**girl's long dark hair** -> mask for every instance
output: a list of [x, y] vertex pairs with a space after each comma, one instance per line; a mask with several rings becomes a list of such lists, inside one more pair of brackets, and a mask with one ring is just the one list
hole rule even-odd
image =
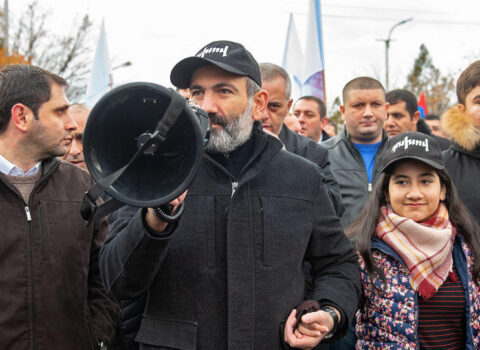
[[[398, 163], [389, 168], [386, 172], [381, 174], [377, 180], [371, 195], [367, 201], [365, 206], [357, 218], [345, 231], [348, 237], [352, 239], [360, 255], [364, 261], [366, 266], [367, 272], [371, 274], [377, 274], [385, 281], [385, 277], [381, 269], [374, 263], [371, 248], [371, 241], [372, 237], [375, 233], [378, 220], [380, 213], [380, 207], [387, 204], [386, 196], [390, 179], [395, 167]], [[463, 236], [474, 257], [474, 261], [472, 270], [474, 282], [480, 285], [480, 241], [478, 225], [470, 214], [468, 210], [460, 200], [455, 186], [445, 170], [439, 170], [435, 169], [440, 179], [441, 183], [446, 189], [446, 196], [444, 202], [449, 214], [450, 221], [456, 225], [457, 232]]]

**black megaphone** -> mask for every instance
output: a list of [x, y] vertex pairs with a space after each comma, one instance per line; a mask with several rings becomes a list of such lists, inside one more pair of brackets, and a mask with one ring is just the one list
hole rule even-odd
[[[86, 123], [83, 140], [84, 157], [89, 171], [96, 183], [85, 195], [81, 210], [81, 214], [87, 224], [126, 204], [138, 207], [158, 207], [167, 203], [176, 198], [185, 191], [193, 180], [200, 165], [204, 146], [208, 141], [210, 126], [207, 114], [199, 108], [191, 108], [183, 97], [175, 91], [153, 83], [136, 82], [119, 86], [102, 97], [93, 108]], [[105, 191], [112, 199], [97, 207], [97, 199]]]

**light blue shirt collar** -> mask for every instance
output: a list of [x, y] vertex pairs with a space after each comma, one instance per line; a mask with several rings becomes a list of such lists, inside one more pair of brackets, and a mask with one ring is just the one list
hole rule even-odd
[[1, 155], [0, 156], [0, 172], [7, 175], [16, 176], [32, 176], [37, 174], [40, 169], [41, 165], [41, 162], [39, 162], [33, 167], [25, 172], [20, 168], [10, 162]]

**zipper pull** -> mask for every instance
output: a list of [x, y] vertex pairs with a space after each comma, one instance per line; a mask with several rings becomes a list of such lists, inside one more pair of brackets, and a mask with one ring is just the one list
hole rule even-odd
[[368, 183], [368, 192], [372, 192], [372, 183]]
[[231, 196], [232, 198], [238, 186], [238, 182], [232, 182], [232, 194]]
[[32, 221], [30, 211], [28, 206], [25, 206], [25, 210], [28, 223], [29, 222], [31, 222]]

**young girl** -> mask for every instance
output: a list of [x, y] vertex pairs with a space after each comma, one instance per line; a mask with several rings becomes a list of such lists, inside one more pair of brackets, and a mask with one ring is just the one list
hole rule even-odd
[[455, 188], [445, 170], [440, 148], [434, 139], [424, 134], [409, 132], [392, 137], [383, 155], [383, 169], [370, 198], [358, 219], [347, 229], [347, 234], [353, 239], [358, 251], [362, 274], [363, 297], [357, 316], [356, 334], [358, 338], [355, 349], [480, 349], [480, 297], [479, 288], [480, 262], [480, 242], [475, 221], [460, 201]]

